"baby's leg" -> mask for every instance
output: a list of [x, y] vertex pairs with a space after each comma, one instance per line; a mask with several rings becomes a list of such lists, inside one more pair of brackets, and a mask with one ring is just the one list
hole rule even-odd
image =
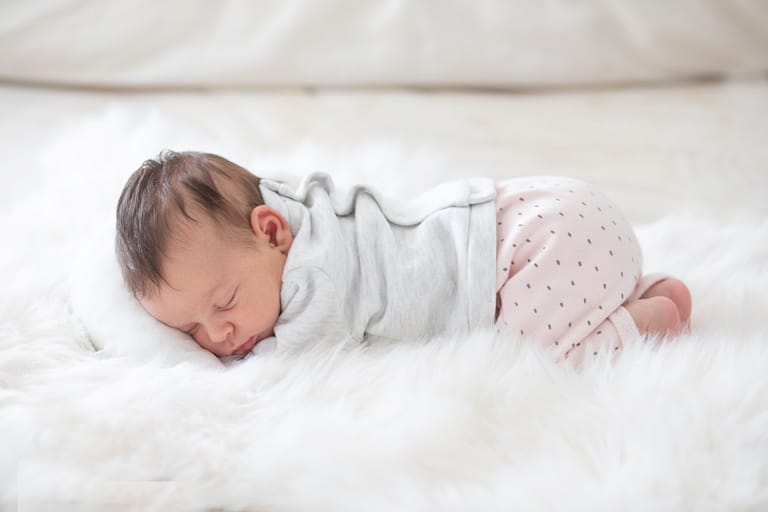
[[621, 349], [623, 340], [636, 339], [642, 335], [665, 337], [677, 334], [689, 326], [691, 307], [691, 295], [685, 284], [675, 278], [664, 278], [656, 275], [643, 277], [640, 286], [629, 301], [616, 311], [585, 338], [569, 350], [564, 357], [578, 367], [589, 354], [597, 355], [601, 349], [609, 345], [610, 350], [617, 351]]
[[[516, 336], [531, 338], [552, 349], [555, 360], [566, 360], [578, 367], [588, 354], [597, 355], [603, 350], [620, 351], [627, 341], [638, 340], [645, 334], [671, 334], [672, 330], [678, 331], [680, 322], [676, 307], [672, 301], [665, 297], [656, 297], [647, 299], [636, 300], [631, 303], [616, 307], [604, 320], [595, 322], [587, 321], [587, 328], [577, 329], [578, 322], [567, 321], [567, 327], [562, 326], [563, 318], [556, 315], [552, 317], [553, 308], [534, 308], [534, 312], [546, 313], [539, 318], [521, 311], [522, 316], [499, 309], [500, 314], [496, 324], [498, 332], [508, 332]], [[580, 301], [579, 305], [584, 304], [585, 308], [581, 314], [588, 315], [599, 319], [599, 313], [609, 308], [598, 307], [598, 312], [585, 306], [588, 302]], [[500, 292], [499, 297], [516, 296], [515, 288], [508, 283]], [[518, 301], [513, 301], [516, 310], [520, 310]], [[661, 321], [666, 309], [666, 320]], [[519, 328], [519, 332], [512, 330]]]
[[635, 320], [626, 308], [620, 307], [605, 320], [598, 325], [596, 329], [581, 340], [577, 342], [564, 354], [563, 358], [576, 367], [580, 367], [587, 356], [597, 356], [601, 350], [609, 350], [614, 353], [621, 350], [625, 341], [637, 338], [640, 336]]
[[[594, 334], [604, 340], [615, 340], [620, 348], [622, 339], [640, 336], [631, 316], [621, 306], [636, 293], [642, 293], [656, 282], [653, 277], [641, 277], [641, 252], [631, 227], [610, 201], [587, 184], [565, 178], [531, 178], [499, 183], [497, 190], [498, 223], [497, 256], [497, 288], [498, 308], [496, 326], [498, 331], [535, 340], [552, 350], [555, 359], [569, 358], [570, 352], [586, 350], [585, 339]], [[601, 327], [611, 316], [615, 321]]]

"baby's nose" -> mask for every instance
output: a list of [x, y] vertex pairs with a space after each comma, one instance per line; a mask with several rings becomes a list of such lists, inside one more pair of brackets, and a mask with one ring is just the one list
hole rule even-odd
[[213, 332], [211, 337], [213, 341], [217, 343], [221, 343], [225, 342], [231, 338], [234, 331], [234, 327], [230, 324], [225, 324], [220, 326]]

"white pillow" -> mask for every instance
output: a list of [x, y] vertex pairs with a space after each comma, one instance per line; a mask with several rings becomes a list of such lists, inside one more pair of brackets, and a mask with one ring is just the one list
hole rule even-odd
[[122, 357], [138, 363], [149, 363], [170, 366], [185, 363], [214, 368], [224, 366], [217, 357], [201, 348], [186, 335], [157, 321], [145, 311], [124, 285], [114, 251], [114, 225], [106, 224], [95, 229], [90, 238], [83, 246], [72, 269], [70, 298], [72, 310], [82, 323], [95, 347], [109, 357]]
[[54, 0], [43, 2], [0, 2], [0, 79], [67, 84], [114, 86], [305, 86], [373, 84], [439, 86], [522, 86], [591, 84], [670, 79], [702, 75], [768, 71], [768, 3], [763, 0], [617, 0], [487, 0], [456, 2], [432, 0], [362, 2], [358, 0], [234, 0], [220, 3], [206, 0], [116, 0]]

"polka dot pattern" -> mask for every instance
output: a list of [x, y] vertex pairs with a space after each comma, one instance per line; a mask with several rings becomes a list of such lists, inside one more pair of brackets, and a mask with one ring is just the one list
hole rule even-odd
[[641, 278], [642, 255], [633, 230], [611, 201], [589, 184], [568, 178], [548, 177], [533, 177], [508, 180], [497, 183], [497, 273], [496, 280], [497, 302], [496, 328], [498, 332], [530, 337], [555, 350], [558, 359], [572, 357], [575, 352], [595, 353], [594, 342], [621, 347], [617, 331], [607, 324], [608, 319], [632, 294]]

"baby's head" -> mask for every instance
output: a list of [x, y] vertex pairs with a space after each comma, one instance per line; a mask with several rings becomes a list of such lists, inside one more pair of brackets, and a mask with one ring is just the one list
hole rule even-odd
[[286, 220], [276, 211], [264, 204], [259, 187], [260, 179], [245, 169], [219, 156], [205, 153], [163, 151], [155, 158], [145, 161], [126, 183], [117, 205], [116, 253], [126, 285], [150, 314], [165, 324], [188, 333], [202, 347], [220, 356], [246, 353], [259, 341], [271, 335], [280, 312], [280, 288], [286, 256], [292, 241], [291, 232]]

